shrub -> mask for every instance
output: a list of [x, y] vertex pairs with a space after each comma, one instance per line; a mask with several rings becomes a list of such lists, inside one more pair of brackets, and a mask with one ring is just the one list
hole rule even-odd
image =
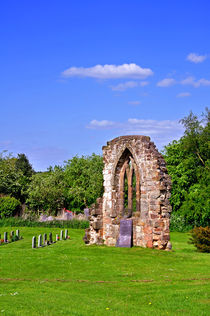
[[195, 227], [195, 228], [191, 230], [191, 234], [190, 243], [194, 244], [198, 251], [201, 252], [210, 252], [210, 227], [206, 226], [208, 227]]
[[13, 215], [17, 212], [19, 207], [20, 207], [21, 203], [16, 198], [7, 196], [3, 196], [5, 197], [0, 197], [0, 218], [9, 217]]
[[188, 224], [186, 221], [185, 217], [183, 215], [179, 214], [176, 212], [175, 212], [171, 214], [170, 223], [170, 231], [182, 232], [186, 232], [192, 229], [193, 227], [193, 226]]
[[66, 221], [62, 221], [58, 220], [42, 222], [27, 220], [25, 220], [20, 217], [18, 218], [5, 218], [0, 220], [0, 227], [48, 227], [57, 228], [55, 227], [62, 228], [82, 229], [85, 229], [89, 227], [89, 221], [83, 220], [74, 219]]

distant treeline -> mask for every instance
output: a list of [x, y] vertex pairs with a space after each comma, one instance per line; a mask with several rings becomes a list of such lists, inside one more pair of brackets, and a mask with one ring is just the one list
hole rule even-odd
[[35, 172], [24, 153], [20, 154], [16, 157], [8, 156], [5, 152], [0, 155], [0, 217], [8, 217], [13, 215], [19, 211], [21, 204], [24, 211], [32, 215], [37, 215], [41, 213], [56, 215], [64, 207], [74, 212], [80, 213], [86, 207], [94, 203], [97, 197], [102, 196], [103, 192], [103, 178], [102, 174], [103, 166], [103, 160], [101, 156], [93, 154], [90, 156], [74, 157], [68, 161], [62, 166], [49, 167], [48, 171], [44, 172]]
[[[103, 160], [101, 156], [94, 154], [90, 156], [74, 157], [66, 162], [61, 166], [49, 167], [47, 172], [35, 172], [25, 154], [20, 154], [16, 157], [9, 155], [5, 152], [0, 153], [0, 217], [8, 217], [14, 215], [22, 207], [25, 211], [32, 215], [36, 215], [43, 213], [55, 215], [64, 207], [77, 213], [82, 211], [85, 207], [90, 205], [95, 202], [96, 198], [102, 196], [103, 192]], [[173, 209], [172, 216], [172, 225], [174, 229], [180, 227], [205, 226], [209, 225], [210, 211], [209, 198], [210, 192], [210, 111], [206, 107], [201, 120], [191, 112], [188, 116], [181, 120], [181, 122], [185, 128], [184, 136], [179, 140], [175, 140], [164, 148], [163, 154], [167, 163], [168, 171], [172, 179], [172, 189], [171, 204]]]

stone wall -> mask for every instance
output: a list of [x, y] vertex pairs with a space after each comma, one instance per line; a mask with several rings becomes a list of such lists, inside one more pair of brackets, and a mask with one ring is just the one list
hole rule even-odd
[[[103, 198], [98, 199], [96, 205], [91, 209], [90, 224], [90, 228], [86, 233], [86, 243], [91, 244], [105, 244], [109, 246], [115, 246], [119, 235], [119, 230], [120, 220], [125, 217], [131, 217], [133, 221], [133, 245], [138, 246], [162, 249], [171, 249], [169, 230], [169, 226], [171, 207], [169, 202], [171, 186], [170, 178], [167, 172], [165, 161], [162, 156], [157, 150], [153, 142], [151, 142], [149, 137], [136, 135], [137, 136], [123, 136], [116, 138], [109, 142], [103, 148], [103, 152], [104, 168], [103, 172], [104, 184], [104, 191]], [[125, 179], [127, 179], [127, 214], [125, 207]], [[135, 192], [135, 209], [133, 209], [133, 198]], [[133, 180], [135, 174], [135, 184]]]

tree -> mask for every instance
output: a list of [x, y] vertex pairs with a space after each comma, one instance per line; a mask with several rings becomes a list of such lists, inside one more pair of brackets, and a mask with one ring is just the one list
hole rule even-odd
[[0, 154], [0, 194], [6, 195], [10, 195], [18, 199], [20, 198], [22, 189], [22, 186], [20, 182], [20, 179], [23, 175], [21, 170], [16, 170], [15, 163], [16, 165], [16, 158], [12, 157], [11, 153], [7, 155], [5, 150], [4, 152]]
[[64, 178], [64, 173], [62, 168], [56, 165], [51, 171], [34, 174], [32, 178], [31, 182], [27, 191], [28, 197], [26, 201], [27, 204], [32, 210], [53, 215], [57, 215], [57, 212], [63, 208], [65, 200], [65, 190], [63, 178]]
[[205, 226], [209, 224], [210, 216], [209, 194], [210, 192], [210, 125], [210, 118], [209, 109], [206, 107], [206, 111], [203, 115], [203, 119], [199, 121], [198, 117], [191, 112], [188, 116], [181, 120], [181, 122], [185, 128], [184, 136], [178, 141], [173, 141], [172, 143], [165, 147], [164, 156], [167, 163], [168, 171], [172, 179], [172, 190], [171, 201], [173, 212], [183, 216], [187, 225], [201, 225]]
[[24, 153], [20, 153], [22, 154], [18, 154], [18, 156], [15, 162], [15, 166], [17, 170], [21, 170], [24, 176], [28, 178], [30, 178], [34, 173], [34, 171], [31, 164], [30, 163], [28, 159]]
[[93, 154], [90, 156], [84, 156], [80, 157], [76, 156], [66, 162], [64, 169], [64, 177], [65, 185], [67, 189], [66, 202], [67, 206], [72, 210], [82, 210], [85, 206], [90, 205], [95, 202], [96, 198], [102, 196], [103, 192], [103, 173], [102, 175], [103, 167], [103, 161], [102, 157], [98, 155]]

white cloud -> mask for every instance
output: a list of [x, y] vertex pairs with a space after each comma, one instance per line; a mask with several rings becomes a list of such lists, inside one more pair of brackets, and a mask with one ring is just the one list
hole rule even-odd
[[71, 67], [66, 70], [62, 72], [62, 76], [65, 77], [88, 77], [101, 79], [120, 78], [125, 78], [142, 79], [147, 77], [153, 75], [153, 71], [149, 68], [143, 68], [133, 63], [130, 64], [116, 65], [97, 65], [93, 67], [88, 68], [82, 67]]
[[191, 96], [191, 93], [187, 92], [182, 92], [178, 94], [177, 93], [177, 97], [179, 97], [179, 98]]
[[127, 82], [116, 84], [118, 85], [110, 86], [113, 91], [124, 91], [130, 88], [134, 88], [139, 86], [142, 87], [143, 87], [149, 84], [149, 82], [145, 81], [140, 82], [132, 81], [127, 81]]
[[186, 59], [191, 62], [196, 63], [201, 63], [208, 57], [205, 55], [199, 55], [195, 53], [190, 53], [187, 57]]
[[176, 83], [175, 79], [171, 78], [166, 78], [162, 80], [157, 83], [157, 86], [160, 87], [168, 87], [174, 85]]
[[112, 121], [104, 120], [99, 121], [97, 120], [92, 120], [87, 127], [93, 129], [101, 129], [101, 128], [103, 129], [112, 128], [116, 126], [116, 123]]
[[182, 126], [178, 121], [166, 120], [159, 121], [157, 120], [147, 120], [134, 118], [130, 118], [125, 122], [118, 122], [102, 120], [102, 121], [93, 120], [87, 127], [88, 128], [99, 130], [114, 129], [116, 130], [118, 135], [142, 135], [151, 136], [155, 143], [160, 147], [167, 144], [172, 140], [180, 138], [183, 134], [184, 130]]
[[126, 81], [128, 82], [117, 84], [119, 85], [111, 86], [111, 89], [114, 91], [124, 91], [130, 88], [134, 88], [138, 86], [138, 83], [134, 81]]
[[197, 88], [197, 87], [204, 86], [210, 86], [210, 80], [209, 80], [202, 78], [196, 81], [194, 77], [190, 76], [186, 78], [180, 82], [183, 85], [191, 85]]
[[128, 104], [133, 105], [138, 105], [142, 103], [139, 101], [129, 101]]

